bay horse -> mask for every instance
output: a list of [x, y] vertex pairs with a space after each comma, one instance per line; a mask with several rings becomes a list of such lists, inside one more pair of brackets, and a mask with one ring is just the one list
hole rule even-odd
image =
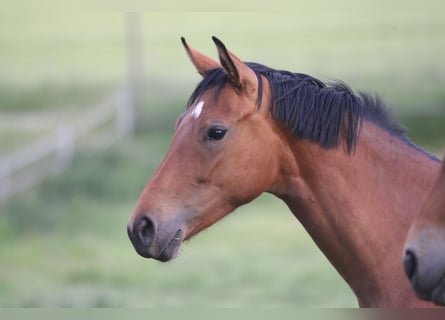
[[404, 273], [401, 257], [407, 233], [415, 214], [439, 170], [439, 162], [408, 139], [402, 127], [393, 119], [379, 98], [363, 93], [355, 94], [346, 84], [339, 82], [329, 85], [309, 75], [276, 70], [257, 63], [246, 63], [230, 52], [220, 40], [213, 36], [219, 58], [219, 62], [190, 47], [182, 37], [182, 43], [192, 63], [203, 78], [191, 95], [186, 110], [177, 120], [175, 133], [167, 154], [141, 193], [127, 226], [128, 235], [135, 249], [141, 256], [165, 262], [177, 256], [182, 242], [215, 223], [238, 207], [251, 201], [264, 192], [271, 193], [284, 201], [318, 246], [355, 293], [361, 307], [432, 306], [416, 297]]
[[406, 272], [418, 297], [427, 300], [439, 305], [445, 305], [445, 162], [443, 162], [441, 170], [434, 185], [430, 191], [418, 215], [414, 221], [409, 232], [405, 247], [404, 264]]

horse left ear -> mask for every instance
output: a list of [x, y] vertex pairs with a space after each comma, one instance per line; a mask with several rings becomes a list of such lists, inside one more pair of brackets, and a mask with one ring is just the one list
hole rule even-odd
[[218, 53], [220, 62], [222, 66], [228, 75], [231, 82], [237, 90], [245, 90], [250, 88], [255, 89], [255, 86], [257, 79], [255, 72], [245, 63], [232, 53], [226, 49], [225, 45], [217, 37], [213, 36], [212, 38], [217, 48]]
[[204, 77], [206, 76], [209, 71], [213, 69], [220, 68], [221, 66], [218, 62], [196, 50], [189, 46], [186, 41], [184, 37], [180, 37], [185, 50], [188, 56], [200, 75]]

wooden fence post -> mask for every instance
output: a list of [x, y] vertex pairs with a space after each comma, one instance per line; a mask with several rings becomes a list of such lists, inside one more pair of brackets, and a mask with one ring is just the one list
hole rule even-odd
[[116, 134], [118, 138], [121, 138], [128, 135], [132, 135], [134, 132], [135, 121], [134, 106], [133, 96], [130, 93], [128, 87], [122, 87], [116, 91], [115, 98], [116, 127]]
[[64, 170], [70, 166], [72, 162], [74, 151], [74, 134], [73, 130], [69, 126], [65, 124], [60, 124], [56, 130], [57, 152], [57, 162], [60, 170]]
[[10, 161], [3, 161], [1, 166], [0, 167], [0, 200], [7, 198], [10, 192], [12, 175]]
[[145, 98], [145, 86], [144, 63], [143, 51], [142, 28], [140, 14], [135, 12], [130, 12], [125, 15], [126, 27], [126, 39], [127, 53], [128, 75], [128, 88], [131, 98], [128, 100], [134, 104], [134, 112], [139, 115]]

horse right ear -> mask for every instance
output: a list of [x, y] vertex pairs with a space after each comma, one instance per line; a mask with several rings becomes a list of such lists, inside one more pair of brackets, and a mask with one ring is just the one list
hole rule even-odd
[[219, 68], [221, 67], [220, 63], [216, 61], [194, 49], [188, 46], [184, 37], [181, 37], [181, 40], [187, 54], [190, 59], [200, 75], [204, 77], [206, 76], [209, 71], [213, 69]]

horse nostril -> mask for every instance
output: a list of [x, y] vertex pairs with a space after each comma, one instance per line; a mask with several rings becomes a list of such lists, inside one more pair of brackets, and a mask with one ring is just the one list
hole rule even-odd
[[151, 243], [155, 233], [155, 227], [153, 222], [148, 216], [144, 216], [136, 223], [135, 228], [135, 234], [138, 239], [143, 246], [147, 246]]
[[416, 272], [417, 266], [417, 259], [413, 251], [412, 251], [408, 249], [405, 251], [404, 260], [404, 266], [405, 272], [410, 280], [412, 280]]

